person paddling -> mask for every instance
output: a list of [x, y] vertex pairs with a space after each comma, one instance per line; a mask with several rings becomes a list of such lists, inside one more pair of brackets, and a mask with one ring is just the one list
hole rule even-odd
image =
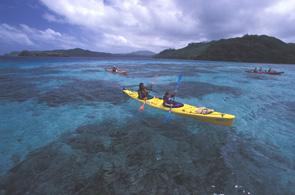
[[176, 92], [178, 91], [176, 89], [175, 92], [171, 94], [169, 93], [171, 92], [166, 91], [165, 95], [163, 97], [163, 105], [167, 107], [169, 107], [173, 106], [173, 102], [172, 98], [174, 97]]
[[117, 70], [116, 66], [114, 65], [112, 69], [113, 72], [116, 72]]
[[140, 83], [139, 85], [138, 94], [138, 98], [141, 99], [149, 99], [154, 97], [148, 95], [148, 91], [147, 90], [153, 91], [152, 90], [152, 84], [149, 89], [148, 87], [145, 87], [143, 83]]
[[175, 90], [174, 93], [170, 94], [171, 93], [167, 91], [163, 97], [163, 105], [166, 107], [170, 107], [172, 106], [173, 108], [177, 107], [181, 107], [184, 105], [181, 103], [173, 101], [173, 99], [172, 99], [175, 95], [177, 92], [177, 90]]

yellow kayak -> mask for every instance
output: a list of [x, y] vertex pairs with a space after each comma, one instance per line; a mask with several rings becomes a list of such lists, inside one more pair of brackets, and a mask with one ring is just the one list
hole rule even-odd
[[[171, 112], [181, 116], [210, 123], [217, 125], [228, 126], [232, 126], [235, 116], [233, 115], [222, 113], [217, 112], [213, 112], [209, 114], [199, 114], [195, 111], [199, 108], [186, 104], [185, 103], [183, 107], [176, 108], [172, 108]], [[145, 104], [165, 111], [169, 112], [170, 108], [171, 107], [167, 107], [163, 106], [163, 100], [159, 98], [155, 97], [151, 98], [153, 99], [148, 99]], [[124, 89], [122, 91], [134, 99], [140, 102], [144, 103], [145, 100], [142, 100], [138, 98], [138, 92]]]

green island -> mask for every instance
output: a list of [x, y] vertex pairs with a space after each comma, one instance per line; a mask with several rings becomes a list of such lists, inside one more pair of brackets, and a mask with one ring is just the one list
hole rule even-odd
[[166, 49], [153, 57], [158, 58], [179, 59], [196, 60], [219, 61], [242, 62], [268, 63], [279, 64], [295, 64], [295, 43], [286, 43], [276, 38], [264, 35], [259, 36], [257, 35], [245, 35], [239, 38], [223, 39], [216, 41], [207, 42], [191, 43], [185, 47], [180, 49]]

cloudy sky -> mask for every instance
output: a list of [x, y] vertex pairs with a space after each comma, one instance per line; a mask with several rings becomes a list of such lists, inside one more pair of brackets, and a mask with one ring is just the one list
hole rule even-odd
[[178, 49], [184, 47], [189, 43], [194, 42], [217, 40], [224, 38], [240, 37], [246, 34], [267, 35], [278, 38], [287, 43], [295, 43], [295, 0], [0, 0], [0, 55], [13, 51], [30, 50], [43, 50], [79, 48], [102, 52], [115, 53], [126, 53], [141, 50], [149, 50], [157, 53], [168, 48]]

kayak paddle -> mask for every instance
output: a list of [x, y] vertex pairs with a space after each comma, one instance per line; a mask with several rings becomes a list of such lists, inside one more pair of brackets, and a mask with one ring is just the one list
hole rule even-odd
[[[146, 103], [146, 99], [143, 104], [139, 109], [138, 112], [139, 112], [143, 111], [145, 103]], [[151, 87], [153, 85], [157, 77], [157, 74], [156, 74], [152, 84]]]
[[143, 104], [139, 109], [138, 112], [139, 112], [143, 111], [145, 103], [146, 103], [146, 99]]
[[[170, 108], [168, 115], [164, 120], [163, 122], [166, 123], [169, 119], [172, 108], [173, 104]], [[176, 90], [177, 91], [180, 81], [182, 77], [182, 74], [180, 74], [178, 80]], [[175, 95], [174, 98], [176, 96], [176, 92], [175, 91]]]
[[157, 74], [156, 74], [152, 84], [151, 87], [152, 87], [157, 77]]

